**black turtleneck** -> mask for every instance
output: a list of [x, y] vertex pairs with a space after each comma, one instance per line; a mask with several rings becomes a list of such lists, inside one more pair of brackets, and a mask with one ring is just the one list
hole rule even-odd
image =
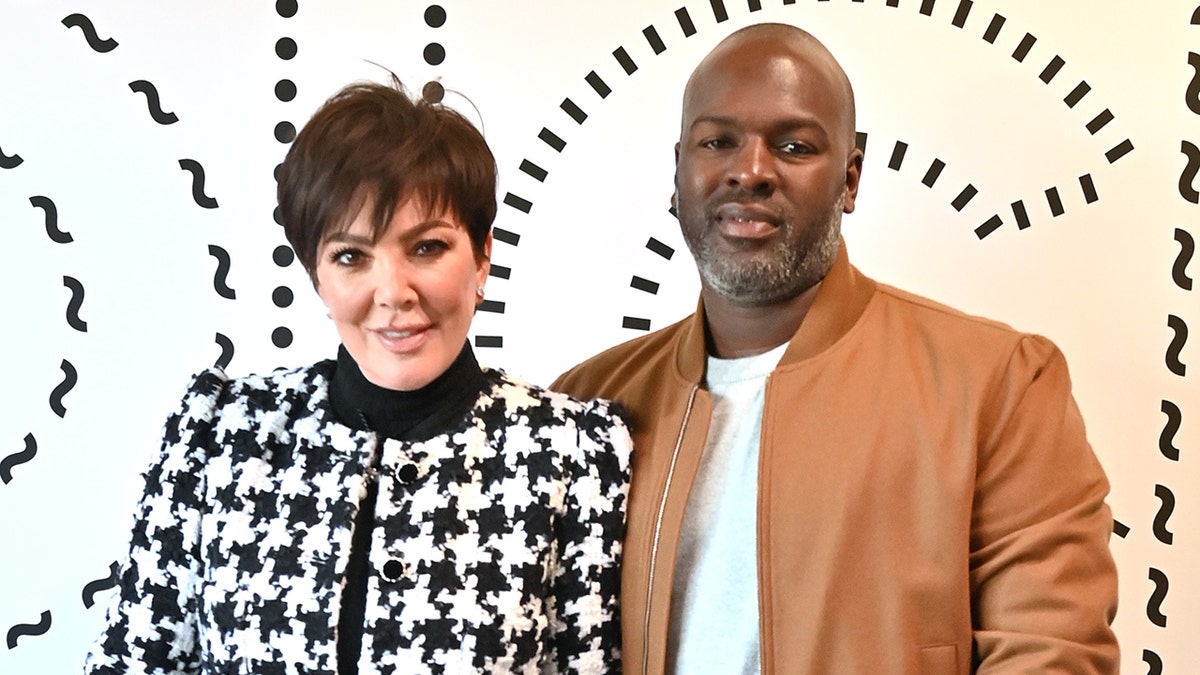
[[[336, 368], [330, 384], [330, 401], [335, 415], [340, 422], [355, 429], [371, 431], [387, 438], [408, 441], [426, 440], [452, 428], [468, 414], [486, 385], [486, 380], [467, 342], [447, 370], [421, 389], [410, 391], [401, 391], [384, 388], [369, 382], [344, 346], [339, 347]], [[378, 488], [376, 480], [371, 479], [356, 515], [338, 626], [337, 647], [338, 674], [356, 675], [363, 634], [367, 580], [369, 573], [369, 553]], [[376, 452], [373, 469], [379, 470], [381, 453]]]

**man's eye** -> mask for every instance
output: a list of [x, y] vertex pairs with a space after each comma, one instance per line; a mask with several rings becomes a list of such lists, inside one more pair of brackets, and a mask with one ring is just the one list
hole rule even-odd
[[717, 138], [712, 138], [701, 141], [700, 147], [713, 150], [724, 149], [734, 146], [731, 139], [724, 137], [719, 137]]
[[791, 141], [783, 143], [778, 146], [782, 153], [794, 155], [809, 154], [812, 152], [812, 148], [806, 144], [799, 142]]

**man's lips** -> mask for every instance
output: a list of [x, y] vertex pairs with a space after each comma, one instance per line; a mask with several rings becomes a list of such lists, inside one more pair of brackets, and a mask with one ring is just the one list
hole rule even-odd
[[758, 205], [738, 203], [725, 203], [717, 208], [715, 214], [718, 231], [725, 237], [740, 239], [759, 239], [769, 237], [779, 229], [779, 220], [777, 215], [771, 210]]

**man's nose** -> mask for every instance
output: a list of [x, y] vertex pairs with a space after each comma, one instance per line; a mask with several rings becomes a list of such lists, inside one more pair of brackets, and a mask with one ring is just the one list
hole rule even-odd
[[773, 191], [777, 184], [778, 176], [776, 172], [775, 158], [768, 144], [763, 139], [749, 138], [731, 159], [727, 179], [728, 186], [758, 193]]
[[379, 255], [376, 259], [372, 274], [374, 281], [374, 297], [376, 304], [389, 309], [396, 310], [407, 308], [416, 302], [418, 296], [412, 280], [411, 270], [399, 256], [389, 255]]

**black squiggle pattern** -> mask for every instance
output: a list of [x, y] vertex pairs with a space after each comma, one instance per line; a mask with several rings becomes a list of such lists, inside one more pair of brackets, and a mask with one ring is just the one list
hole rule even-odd
[[1186, 365], [1181, 361], [1180, 356], [1188, 338], [1188, 327], [1184, 319], [1175, 315], [1169, 315], [1167, 323], [1169, 328], [1173, 330], [1175, 335], [1168, 347], [1164, 358], [1168, 370], [1174, 374], [1181, 377], [1186, 375]]
[[1188, 57], [1188, 64], [1193, 68], [1193, 76], [1186, 89], [1185, 100], [1188, 108], [1194, 113], [1200, 115], [1200, 54], [1193, 52], [1189, 52]]
[[1167, 617], [1161, 610], [1161, 606], [1169, 591], [1169, 579], [1165, 573], [1155, 568], [1149, 568], [1149, 579], [1156, 585], [1147, 603], [1146, 612], [1147, 617], [1154, 625], [1165, 628], [1167, 624]]
[[65, 418], [66, 409], [63, 403], [63, 399], [74, 387], [78, 381], [77, 372], [73, 365], [67, 360], [63, 358], [60, 367], [64, 374], [64, 379], [52, 392], [49, 399], [51, 410], [61, 418]]
[[161, 125], [169, 125], [178, 121], [177, 115], [172, 112], [165, 112], [162, 110], [158, 91], [153, 83], [145, 80], [137, 80], [129, 83], [130, 89], [136, 93], [141, 93], [146, 96], [149, 113], [154, 121]]
[[12, 469], [17, 466], [31, 461], [37, 454], [37, 443], [35, 438], [31, 432], [24, 437], [25, 447], [23, 451], [11, 454], [0, 460], [0, 479], [5, 484], [11, 483], [12, 477]]
[[1182, 412], [1178, 406], [1171, 401], [1164, 399], [1161, 404], [1161, 410], [1168, 418], [1159, 437], [1159, 448], [1164, 457], [1172, 461], [1179, 461], [1180, 453], [1179, 449], [1174, 446], [1173, 441], [1182, 424]]
[[118, 562], [114, 561], [109, 565], [109, 576], [92, 581], [86, 584], [82, 590], [82, 600], [84, 607], [89, 609], [95, 605], [95, 595], [108, 589], [116, 587], [119, 567]]
[[1167, 529], [1167, 524], [1173, 512], [1176, 500], [1172, 491], [1166, 486], [1160, 484], [1155, 486], [1155, 496], [1160, 500], [1160, 506], [1154, 518], [1152, 530], [1156, 538], [1161, 542], [1168, 545], [1173, 544], [1173, 533]]
[[235, 350], [233, 342], [226, 336], [218, 332], [215, 335], [215, 343], [221, 347], [221, 353], [215, 362], [215, 366], [223, 369], [227, 368], [233, 357]]
[[1180, 195], [1187, 201], [1193, 204], [1200, 204], [1200, 192], [1193, 187], [1197, 174], [1200, 173], [1200, 148], [1184, 139], [1181, 144], [1181, 152], [1185, 155], [1187, 162], [1179, 180], [1178, 187]]
[[213, 286], [218, 295], [227, 299], [236, 299], [236, 292], [227, 285], [227, 276], [231, 267], [231, 260], [228, 252], [218, 245], [209, 245], [208, 250], [209, 254], [216, 258], [218, 264], [214, 277]]
[[217, 200], [206, 195], [205, 192], [205, 171], [201, 164], [194, 159], [179, 159], [179, 164], [182, 169], [193, 174], [192, 189], [192, 195], [195, 202], [203, 208], [212, 209], [218, 207]]
[[63, 231], [58, 228], [58, 215], [55, 203], [47, 197], [43, 196], [34, 196], [29, 199], [31, 204], [36, 208], [43, 209], [45, 216], [45, 230], [52, 241], [62, 244], [73, 242], [73, 236], [68, 232]]
[[26, 636], [39, 636], [44, 634], [49, 630], [52, 620], [51, 612], [47, 610], [41, 613], [39, 620], [36, 624], [15, 624], [7, 631], [7, 645], [10, 650], [16, 648], [19, 638]]
[[1176, 242], [1180, 244], [1180, 251], [1176, 258], [1172, 270], [1172, 277], [1175, 284], [1184, 290], [1192, 290], [1193, 281], [1187, 274], [1187, 268], [1192, 259], [1195, 252], [1195, 241], [1189, 232], [1181, 228], [1176, 228], [1174, 237]]
[[1163, 671], [1163, 663], [1161, 657], [1156, 653], [1148, 649], [1144, 649], [1142, 653], [1142, 659], [1148, 666], [1147, 675], [1162, 675]]
[[92, 22], [87, 16], [80, 13], [76, 13], [68, 16], [62, 20], [62, 24], [68, 28], [79, 27], [83, 33], [88, 45], [95, 51], [99, 53], [106, 53], [111, 51], [117, 47], [119, 43], [114, 39], [110, 38], [104, 39], [100, 38]]
[[5, 169], [13, 169], [23, 163], [23, 158], [19, 155], [15, 154], [11, 156], [5, 155], [2, 149], [0, 149], [0, 168]]
[[83, 332], [87, 332], [87, 325], [86, 321], [81, 320], [78, 314], [83, 302], [85, 292], [81, 283], [73, 277], [67, 276], [63, 276], [63, 284], [71, 291], [71, 297], [66, 312], [66, 319], [68, 324], [77, 331]]

